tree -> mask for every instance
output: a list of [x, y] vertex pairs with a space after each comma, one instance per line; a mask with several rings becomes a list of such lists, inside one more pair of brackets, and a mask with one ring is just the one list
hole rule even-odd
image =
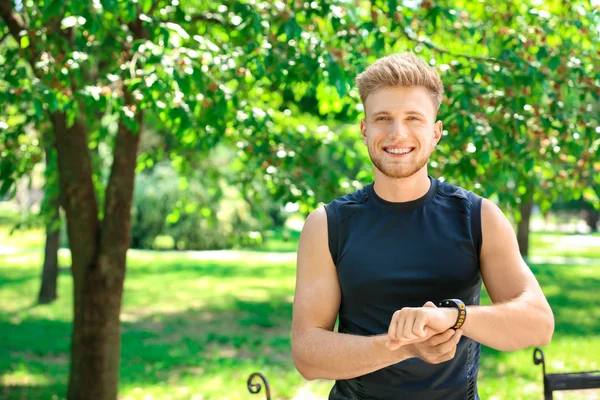
[[44, 304], [53, 302], [57, 297], [57, 285], [59, 270], [58, 255], [58, 251], [60, 243], [60, 230], [61, 226], [60, 213], [60, 208], [56, 170], [56, 153], [51, 144], [47, 143], [44, 145], [46, 162], [45, 177], [45, 190], [42, 215], [47, 219], [45, 224], [46, 232], [46, 237], [40, 289], [38, 296], [38, 303]]
[[[120, 344], [120, 308], [130, 227], [130, 211], [139, 142], [145, 114], [153, 113], [172, 134], [169, 138], [180, 151], [166, 157], [185, 160], [205, 153], [221, 140], [242, 148], [250, 146], [246, 133], [269, 124], [275, 111], [267, 107], [278, 100], [264, 97], [248, 102], [257, 94], [248, 89], [280, 67], [273, 59], [275, 53], [256, 45], [255, 36], [264, 30], [260, 14], [250, 6], [236, 3], [233, 8], [253, 22], [235, 30], [239, 20], [224, 21], [214, 5], [198, 10], [188, 3], [189, 11], [196, 14], [190, 20], [176, 3], [145, 1], [141, 3], [106, 1], [99, 3], [56, 1], [21, 4], [18, 10], [11, 1], [0, 3], [0, 15], [13, 39], [4, 50], [5, 65], [2, 71], [2, 79], [10, 89], [2, 98], [12, 104], [29, 101], [35, 106], [24, 113], [28, 118], [42, 120], [47, 113], [54, 132], [61, 205], [65, 208], [74, 282], [74, 314], [68, 396], [72, 399], [114, 399], [117, 393]], [[95, 180], [93, 150], [108, 143], [112, 160], [109, 176]], [[268, 131], [256, 133], [251, 149], [244, 149], [247, 155], [272, 155], [273, 141]], [[2, 174], [4, 192], [11, 190], [16, 163], [8, 163]], [[320, 143], [315, 140], [305, 144], [306, 158], [299, 152], [297, 157], [308, 165]], [[198, 35], [190, 36], [176, 20], [186, 22]], [[229, 57], [221, 59], [221, 49], [215, 43], [227, 49]], [[8, 127], [18, 137], [20, 133], [16, 125]], [[11, 156], [18, 158], [10, 146]], [[262, 92], [265, 85], [256, 85]]]

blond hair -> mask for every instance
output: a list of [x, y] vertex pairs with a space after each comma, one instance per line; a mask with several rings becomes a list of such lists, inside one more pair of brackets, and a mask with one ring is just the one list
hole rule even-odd
[[436, 114], [442, 101], [444, 90], [442, 81], [435, 69], [430, 66], [423, 60], [412, 53], [408, 52], [404, 53], [393, 54], [379, 59], [356, 77], [356, 82], [363, 105], [366, 108], [366, 101], [369, 95], [375, 91], [383, 88], [394, 87], [411, 87], [420, 86], [425, 88], [428, 92], [433, 103]]

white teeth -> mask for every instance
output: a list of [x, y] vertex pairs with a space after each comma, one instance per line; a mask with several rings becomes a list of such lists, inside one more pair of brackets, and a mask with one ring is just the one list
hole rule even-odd
[[396, 154], [404, 154], [408, 153], [413, 150], [411, 149], [387, 149], [385, 150], [389, 153]]

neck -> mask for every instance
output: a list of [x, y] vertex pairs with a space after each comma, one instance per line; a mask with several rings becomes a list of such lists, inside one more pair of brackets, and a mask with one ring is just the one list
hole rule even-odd
[[427, 172], [426, 166], [408, 178], [392, 178], [385, 175], [375, 167], [375, 176], [374, 189], [378, 196], [387, 201], [392, 202], [409, 202], [421, 198], [427, 193], [430, 188], [430, 181]]

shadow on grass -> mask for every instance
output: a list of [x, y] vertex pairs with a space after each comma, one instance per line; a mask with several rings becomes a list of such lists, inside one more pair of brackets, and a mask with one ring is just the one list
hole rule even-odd
[[553, 310], [556, 322], [555, 331], [555, 336], [571, 335], [576, 336], [591, 336], [600, 334], [600, 265], [594, 266], [569, 266], [542, 264], [531, 265], [531, 267], [547, 297], [549, 303]]
[[[238, 300], [215, 307], [188, 310], [184, 312], [152, 315], [122, 324], [122, 343], [120, 388], [127, 388], [159, 385], [168, 390], [170, 386], [188, 380], [197, 380], [201, 377], [223, 376], [237, 392], [244, 393], [246, 375], [238, 376], [240, 370], [290, 370], [294, 368], [290, 352], [291, 344], [290, 334], [292, 305], [287, 295], [260, 301], [246, 301]], [[16, 325], [0, 319], [0, 338], [3, 344], [0, 354], [1, 399], [61, 398], [65, 396], [68, 370], [71, 327], [70, 323], [41, 319], [26, 319]]]
[[[555, 321], [555, 329], [552, 342], [546, 349], [547, 362], [549, 362], [549, 372], [554, 372], [552, 365], [560, 365], [567, 371], [573, 372], [580, 370], [575, 362], [575, 357], [571, 354], [565, 352], [565, 342], [578, 341], [577, 346], [584, 346], [577, 349], [577, 353], [592, 354], [598, 350], [596, 341], [588, 350], [585, 346], [588, 338], [598, 337], [600, 330], [600, 301], [598, 295], [600, 291], [600, 266], [589, 266], [542, 264], [529, 264], [539, 282], [554, 313]], [[482, 346], [481, 365], [480, 369], [484, 378], [502, 379], [508, 376], [521, 376], [526, 375], [538, 383], [542, 383], [542, 376], [541, 367], [533, 365], [533, 349], [520, 350], [515, 357], [515, 352], [503, 352]], [[482, 301], [489, 304], [489, 298], [484, 291]], [[566, 345], [570, 352], [576, 347]], [[548, 354], [548, 348], [554, 350]], [[589, 360], [595, 360], [594, 356]]]
[[4, 386], [0, 385], [0, 398], [5, 399], [17, 399], [21, 400], [40, 399], [48, 399], [57, 400], [66, 398], [66, 395], [62, 394], [50, 395], [56, 393], [62, 393], [67, 391], [60, 384], [56, 385], [37, 385], [33, 386], [25, 384], [17, 384], [9, 386]]

